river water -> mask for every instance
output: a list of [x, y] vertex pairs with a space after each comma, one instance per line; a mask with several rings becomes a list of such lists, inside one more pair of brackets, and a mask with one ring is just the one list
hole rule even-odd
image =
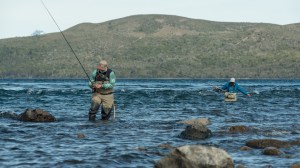
[[[286, 141], [300, 140], [300, 80], [238, 80], [240, 86], [253, 93], [251, 98], [238, 93], [238, 102], [224, 102], [222, 93], [212, 91], [212, 86], [222, 86], [227, 81], [222, 79], [192, 80], [176, 79], [146, 79], [134, 80], [118, 79], [115, 89], [116, 118], [106, 122], [100, 120], [96, 122], [89, 122], [87, 113], [90, 106], [90, 99], [91, 93], [86, 80], [44, 80], [40, 79], [20, 80], [1, 79], [0, 84], [0, 135], [0, 167], [123, 167], [153, 167], [156, 161], [169, 153], [170, 149], [161, 147], [164, 143], [175, 147], [185, 145], [198, 144], [214, 146], [226, 150], [233, 159], [235, 165], [241, 164], [247, 167], [289, 167], [294, 163], [300, 162], [300, 146], [280, 149], [286, 154], [278, 156], [266, 156], [261, 154], [261, 149], [255, 149], [248, 151], [239, 150], [248, 140], [268, 138]], [[206, 140], [189, 140], [181, 139], [177, 136], [184, 130], [185, 126], [176, 122], [183, 120], [195, 119], [193, 118], [208, 118], [211, 123], [208, 127], [214, 135]], [[49, 123], [32, 123], [15, 120], [16, 115], [23, 112], [28, 108], [40, 108], [49, 112], [57, 118], [57, 122]], [[235, 125], [243, 125], [249, 127], [256, 131], [239, 134], [228, 133], [228, 128]], [[86, 138], [77, 138], [78, 134], [84, 134]]]

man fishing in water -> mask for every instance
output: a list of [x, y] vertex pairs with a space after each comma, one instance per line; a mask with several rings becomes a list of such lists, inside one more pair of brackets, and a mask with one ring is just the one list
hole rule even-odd
[[103, 120], [107, 120], [110, 118], [111, 112], [114, 106], [114, 101], [113, 90], [115, 83], [115, 76], [114, 72], [110, 69], [108, 67], [107, 61], [103, 60], [100, 61], [98, 67], [97, 65], [97, 69], [93, 71], [91, 80], [90, 78], [83, 66], [72, 47], [64, 34], [58, 25], [48, 9], [42, 0], [41, 1], [43, 5], [54, 22], [59, 30], [62, 36], [70, 48], [72, 52], [76, 58], [85, 74], [89, 80], [89, 85], [93, 90], [92, 100], [91, 107], [89, 111], [89, 120], [94, 121], [95, 121], [96, 117], [96, 113], [97, 113], [101, 104], [102, 104], [101, 114]]
[[89, 83], [89, 85], [93, 90], [91, 106], [89, 112], [89, 120], [91, 121], [95, 121], [96, 119], [96, 113], [98, 112], [100, 105], [101, 107], [101, 114], [102, 120], [107, 120], [110, 118], [111, 112], [113, 109], [114, 104], [114, 100], [113, 89], [115, 85], [115, 76], [114, 72], [110, 69], [108, 68], [108, 64], [106, 60], [101, 60], [98, 65], [97, 67], [98, 68], [93, 71], [91, 79]]
[[231, 78], [229, 82], [228, 82], [220, 88], [215, 86], [213, 89], [216, 90], [220, 90], [224, 92], [225, 92], [225, 101], [236, 101], [236, 95], [237, 91], [239, 91], [245, 95], [249, 96], [250, 98], [251, 94], [246, 91], [246, 90], [239, 86], [239, 85], [236, 81], [235, 83], [235, 78]]

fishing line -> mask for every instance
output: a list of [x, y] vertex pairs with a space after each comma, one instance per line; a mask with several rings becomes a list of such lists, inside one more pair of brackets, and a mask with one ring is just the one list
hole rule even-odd
[[41, 4], [42, 3], [44, 7], [47, 11], [49, 15], [52, 19], [56, 25], [64, 39], [70, 48], [72, 52], [76, 58], [84, 72], [87, 77], [91, 83], [93, 83], [90, 78], [82, 64], [77, 56], [75, 52], [71, 46], [69, 42], [61, 30], [54, 18], [51, 14], [50, 12], [44, 3], [43, 0], [41, 0]]

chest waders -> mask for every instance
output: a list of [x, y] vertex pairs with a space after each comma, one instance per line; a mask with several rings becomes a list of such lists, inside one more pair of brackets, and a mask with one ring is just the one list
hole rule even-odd
[[91, 106], [89, 112], [89, 120], [91, 121], [95, 121], [96, 117], [96, 114], [99, 109], [100, 105], [101, 104], [94, 103], [96, 102], [92, 101]]

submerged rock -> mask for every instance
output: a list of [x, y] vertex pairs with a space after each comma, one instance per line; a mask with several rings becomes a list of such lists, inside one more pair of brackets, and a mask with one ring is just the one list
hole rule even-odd
[[158, 147], [167, 149], [171, 149], [174, 148], [170, 145], [172, 144], [167, 143], [162, 144], [158, 145]]
[[213, 147], [198, 145], [188, 145], [180, 147], [174, 149], [169, 155], [163, 158], [156, 163], [154, 167], [157, 168], [188, 168], [199, 167], [220, 168], [233, 168], [234, 166], [233, 161], [231, 157], [227, 152], [222, 149], [217, 148]]
[[292, 165], [291, 168], [300, 168], [300, 163], [296, 163]]
[[274, 156], [284, 154], [284, 153], [277, 148], [273, 147], [265, 147], [267, 148], [263, 148], [265, 149], [261, 152], [265, 155], [273, 155]]
[[22, 121], [29, 122], [54, 122], [56, 120], [54, 116], [53, 116], [48, 112], [41, 109], [26, 109], [25, 111], [18, 116], [18, 119]]
[[0, 118], [8, 118], [17, 120], [18, 118], [18, 114], [14, 112], [0, 112]]
[[82, 133], [78, 133], [77, 136], [78, 140], [79, 139], [85, 138], [85, 135]]
[[247, 146], [255, 148], [264, 148], [268, 147], [285, 148], [289, 147], [292, 145], [288, 142], [280, 141], [281, 140], [269, 139], [261, 139], [259, 140], [253, 140], [246, 142], [246, 146]]
[[212, 134], [211, 130], [209, 130], [206, 126], [202, 125], [188, 125], [184, 131], [179, 135], [180, 138], [194, 140], [198, 140], [205, 139], [211, 136]]
[[292, 141], [291, 143], [292, 145], [296, 145], [300, 146], [300, 139], [298, 140]]
[[244, 146], [239, 149], [242, 151], [246, 151], [251, 150], [253, 149], [247, 146]]
[[241, 125], [237, 126], [233, 126], [229, 127], [229, 132], [232, 133], [243, 133], [248, 131], [250, 129], [248, 127]]
[[240, 164], [238, 166], [237, 164], [235, 168], [245, 168], [245, 166]]

